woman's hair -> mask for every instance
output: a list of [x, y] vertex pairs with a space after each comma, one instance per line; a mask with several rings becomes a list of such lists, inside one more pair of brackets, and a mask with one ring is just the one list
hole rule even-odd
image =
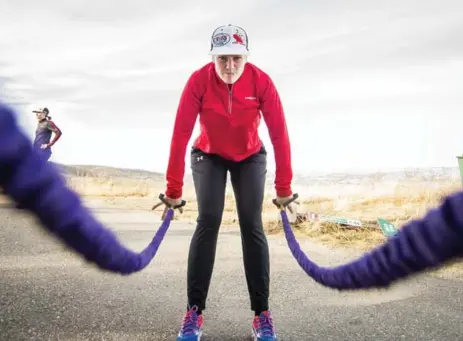
[[49, 117], [47, 114], [46, 118], [47, 120], [51, 120], [52, 119], [50, 115]]

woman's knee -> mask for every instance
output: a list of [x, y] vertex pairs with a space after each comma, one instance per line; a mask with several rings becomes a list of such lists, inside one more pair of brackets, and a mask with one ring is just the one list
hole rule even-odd
[[211, 230], [218, 230], [220, 226], [222, 219], [222, 212], [216, 211], [218, 212], [200, 212], [198, 215], [197, 221], [198, 225], [199, 226], [204, 229]]
[[243, 209], [239, 213], [239, 221], [240, 227], [242, 231], [242, 234], [246, 234], [246, 233], [255, 235], [264, 233], [263, 230], [263, 223], [261, 211], [251, 211]]

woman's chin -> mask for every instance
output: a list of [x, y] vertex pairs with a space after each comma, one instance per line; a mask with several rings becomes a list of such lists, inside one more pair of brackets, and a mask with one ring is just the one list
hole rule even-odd
[[238, 78], [234, 75], [222, 75], [222, 77], [221, 77], [224, 82], [228, 84], [233, 84], [237, 79]]

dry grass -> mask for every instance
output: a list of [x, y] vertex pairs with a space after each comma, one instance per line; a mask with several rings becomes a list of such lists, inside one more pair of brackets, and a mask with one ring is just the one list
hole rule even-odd
[[[360, 228], [349, 228], [330, 223], [306, 222], [297, 224], [293, 227], [304, 234], [331, 246], [342, 246], [365, 251], [370, 249], [385, 241], [386, 237], [382, 233], [377, 223], [377, 218], [384, 218], [399, 228], [411, 220], [423, 217], [427, 211], [439, 205], [446, 196], [461, 189], [461, 181], [445, 181], [438, 183], [430, 183], [408, 182], [397, 185], [392, 194], [374, 196], [376, 193], [367, 193], [363, 196], [355, 196], [332, 198], [312, 198], [304, 202], [305, 210], [322, 213], [325, 215], [329, 215], [361, 220], [365, 227]], [[281, 227], [275, 221], [272, 225], [274, 230], [280, 231]]]
[[[332, 223], [304, 222], [292, 225], [296, 234], [309, 237], [314, 240], [330, 247], [340, 247], [358, 252], [365, 252], [384, 242], [386, 238], [375, 221], [379, 217], [386, 219], [399, 228], [412, 219], [423, 217], [428, 210], [439, 205], [445, 196], [462, 188], [460, 180], [426, 182], [415, 180], [410, 180], [396, 185], [380, 183], [364, 188], [363, 194], [354, 194], [301, 197], [302, 202], [298, 209], [298, 213], [315, 212], [322, 215], [342, 217], [361, 220], [365, 227], [360, 228], [342, 227]], [[66, 176], [68, 185], [84, 198], [99, 198], [111, 205], [133, 209], [150, 210], [153, 204], [157, 202], [158, 195], [166, 190], [164, 181], [145, 179], [134, 179], [129, 176], [91, 176], [87, 174]], [[268, 194], [265, 200], [263, 215], [265, 229], [268, 234], [281, 234], [282, 228], [279, 219], [279, 212], [272, 203], [272, 196]], [[192, 184], [187, 182], [184, 187], [184, 198], [188, 203], [182, 215], [176, 215], [175, 219], [194, 222], [197, 215], [197, 208]], [[229, 185], [227, 189], [226, 202], [222, 223], [224, 228], [237, 228], [237, 216], [234, 198]], [[436, 276], [463, 276], [463, 266], [459, 263], [455, 263], [433, 272]], [[9, 201], [0, 195], [0, 204]]]
[[[340, 246], [364, 251], [371, 249], [384, 241], [385, 237], [380, 230], [375, 220], [380, 217], [388, 220], [399, 228], [412, 219], [421, 217], [430, 209], [439, 205], [443, 197], [462, 188], [460, 180], [450, 181], [426, 182], [411, 180], [397, 185], [389, 185], [386, 191], [383, 184], [378, 184], [365, 190], [364, 195], [355, 195], [316, 197], [301, 198], [302, 202], [297, 211], [301, 212], [316, 212], [323, 215], [339, 216], [347, 218], [361, 220], [365, 226], [361, 228], [346, 228], [331, 223], [305, 222], [293, 225], [297, 233], [308, 236], [328, 246]], [[151, 206], [157, 201], [157, 196], [164, 191], [165, 182], [148, 179], [133, 179], [129, 177], [115, 177], [79, 175], [67, 176], [68, 185], [82, 196], [88, 198], [96, 197], [102, 198], [109, 204], [121, 207], [146, 210], [150, 210]], [[267, 233], [276, 234], [283, 232], [279, 220], [279, 213], [273, 205], [271, 195], [266, 195], [263, 216]], [[197, 208], [194, 196], [194, 190], [191, 183], [186, 183], [184, 189], [184, 198], [188, 203], [182, 215], [176, 215], [176, 219], [193, 222], [196, 218]], [[229, 185], [227, 189], [226, 203], [222, 223], [225, 226], [237, 226], [237, 216], [234, 198]]]
[[[386, 239], [377, 225], [376, 219], [380, 217], [388, 220], [399, 228], [412, 219], [421, 217], [430, 209], [439, 205], [443, 197], [461, 188], [461, 181], [451, 181], [425, 182], [412, 180], [398, 184], [388, 189], [389, 194], [385, 194], [384, 185], [379, 184], [375, 187], [371, 187], [362, 195], [333, 196], [301, 198], [302, 202], [298, 209], [298, 213], [310, 211], [325, 215], [339, 216], [352, 219], [360, 219], [365, 226], [361, 228], [346, 228], [331, 223], [305, 222], [294, 225], [294, 229], [299, 233], [310, 237], [330, 246], [342, 246], [364, 251], [371, 249]], [[68, 177], [69, 186], [85, 197], [104, 197], [107, 202], [116, 206], [148, 210], [156, 201], [157, 196], [164, 191], [164, 182], [146, 180], [137, 180], [126, 178], [113, 178], [83, 177]], [[267, 233], [272, 234], [281, 233], [282, 229], [278, 219], [279, 213], [273, 205], [271, 196], [267, 194], [265, 202], [263, 216]], [[198, 214], [192, 184], [186, 183], [184, 199], [189, 201], [182, 215], [177, 215], [176, 219], [193, 222]], [[228, 187], [222, 225], [228, 226], [237, 224], [237, 217], [234, 196]]]

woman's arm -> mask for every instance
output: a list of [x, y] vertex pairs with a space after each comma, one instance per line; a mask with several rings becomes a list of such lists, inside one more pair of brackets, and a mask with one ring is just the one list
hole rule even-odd
[[54, 133], [54, 136], [52, 140], [48, 143], [48, 147], [52, 147], [60, 138], [62, 136], [62, 132], [54, 122], [50, 120], [49, 122], [48, 120], [48, 126], [47, 128]]
[[292, 195], [291, 183], [293, 175], [291, 161], [291, 147], [283, 107], [277, 90], [272, 80], [268, 75], [262, 74], [259, 80], [261, 89], [261, 94], [260, 98], [262, 115], [268, 128], [270, 138], [274, 149], [276, 168], [275, 188], [278, 197], [288, 197]]
[[182, 196], [183, 182], [185, 167], [185, 160], [186, 148], [191, 137], [197, 117], [201, 109], [201, 81], [199, 71], [195, 71], [189, 78], [183, 90], [178, 107], [175, 120], [173, 132], [171, 140], [170, 152], [166, 174], [167, 183], [166, 196], [173, 199], [177, 199]]

